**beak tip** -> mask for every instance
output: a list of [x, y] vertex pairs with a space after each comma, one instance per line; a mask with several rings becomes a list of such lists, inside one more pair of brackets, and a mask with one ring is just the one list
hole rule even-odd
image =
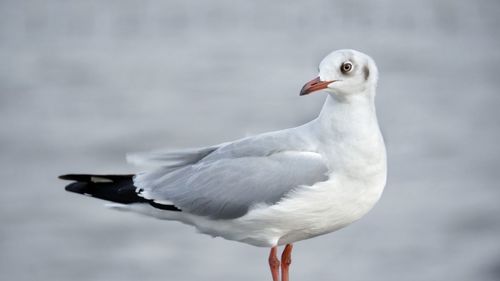
[[334, 80], [330, 81], [322, 81], [321, 82], [320, 77], [316, 77], [316, 78], [306, 83], [303, 87], [300, 92], [300, 96], [308, 95], [309, 94], [316, 91], [322, 90], [328, 87], [328, 83], [329, 84], [335, 81]]

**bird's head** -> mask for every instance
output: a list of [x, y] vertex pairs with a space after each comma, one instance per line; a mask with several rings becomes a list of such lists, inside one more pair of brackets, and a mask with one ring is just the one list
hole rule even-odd
[[365, 91], [369, 89], [375, 89], [378, 78], [378, 71], [375, 62], [367, 55], [358, 51], [348, 49], [344, 50], [338, 50], [331, 53], [322, 60], [319, 66], [319, 72], [318, 77], [306, 83], [301, 90], [300, 95], [306, 95], [316, 91], [323, 90], [337, 96], [346, 96], [360, 93], [375, 92], [373, 91]]

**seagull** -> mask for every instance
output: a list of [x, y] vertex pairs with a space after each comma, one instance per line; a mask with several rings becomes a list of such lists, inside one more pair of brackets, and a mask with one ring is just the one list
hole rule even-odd
[[[321, 90], [327, 93], [326, 100], [317, 118], [298, 127], [266, 133], [216, 145], [199, 148], [176, 151], [161, 151], [128, 155], [127, 160], [134, 164], [148, 166], [147, 170], [136, 174], [118, 175], [68, 174], [59, 178], [72, 181], [65, 190], [110, 201], [109, 206], [116, 209], [133, 212], [161, 219], [178, 221], [193, 226], [202, 233], [260, 247], [271, 248], [268, 260], [273, 281], [288, 281], [293, 243], [335, 231], [344, 227], [359, 219], [369, 211], [380, 198], [386, 183], [387, 165], [385, 145], [378, 124], [374, 102], [378, 77], [378, 70], [373, 59], [364, 53], [349, 49], [332, 51], [320, 63], [318, 76], [304, 85], [300, 92], [301, 97]], [[285, 246], [280, 260], [278, 256], [278, 246]]]

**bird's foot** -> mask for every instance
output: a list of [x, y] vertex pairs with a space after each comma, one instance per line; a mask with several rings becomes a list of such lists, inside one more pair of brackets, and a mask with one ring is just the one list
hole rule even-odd
[[278, 258], [277, 257], [277, 247], [273, 247], [270, 252], [269, 259], [268, 258], [270, 268], [271, 270], [273, 281], [279, 281], [280, 273], [279, 275], [280, 262]]
[[292, 261], [291, 258], [291, 254], [293, 246], [292, 244], [287, 244], [284, 250], [283, 251], [281, 261], [281, 269], [282, 281], [289, 281], [289, 267]]

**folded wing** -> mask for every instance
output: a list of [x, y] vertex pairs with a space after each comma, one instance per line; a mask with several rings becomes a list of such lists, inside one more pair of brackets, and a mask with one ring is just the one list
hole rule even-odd
[[138, 187], [139, 195], [145, 198], [160, 202], [164, 201], [171, 202], [182, 211], [202, 216], [208, 216], [215, 219], [230, 219], [242, 216], [255, 204], [275, 204], [283, 198], [291, 191], [302, 186], [307, 186], [327, 179], [328, 169], [322, 156], [316, 152], [286, 150], [259, 156], [247, 156], [231, 158], [221, 158], [201, 161], [174, 169], [167, 167], [162, 167], [150, 172], [138, 174], [134, 179], [134, 184]]

